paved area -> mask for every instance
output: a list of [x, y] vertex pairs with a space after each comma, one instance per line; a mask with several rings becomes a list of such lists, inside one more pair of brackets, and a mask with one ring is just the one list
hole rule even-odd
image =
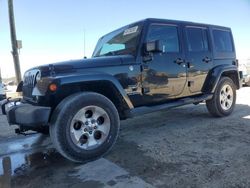
[[202, 187], [250, 187], [250, 91], [250, 87], [245, 87], [236, 93], [238, 95], [236, 108], [234, 112], [231, 116], [223, 118], [214, 118], [209, 115], [204, 104], [196, 106], [190, 105], [166, 111], [162, 111], [131, 119], [122, 122], [120, 136], [113, 150], [103, 158], [86, 164], [75, 164], [63, 158], [53, 149], [49, 137], [37, 134], [29, 136], [17, 136], [13, 134], [14, 127], [8, 127], [4, 116], [0, 115], [0, 187], [84, 187], [88, 188], [111, 187]]

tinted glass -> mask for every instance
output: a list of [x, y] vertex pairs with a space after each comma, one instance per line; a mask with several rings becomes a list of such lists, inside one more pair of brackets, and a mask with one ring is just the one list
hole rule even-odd
[[149, 31], [147, 39], [147, 41], [150, 41], [161, 40], [165, 46], [166, 53], [167, 52], [179, 52], [179, 43], [177, 27], [173, 26], [161, 25], [151, 25]]
[[207, 30], [202, 28], [188, 28], [186, 29], [188, 46], [188, 51], [193, 52], [197, 52], [208, 51], [208, 43], [207, 34]]
[[229, 31], [215, 30], [214, 29], [213, 33], [215, 48], [217, 52], [231, 52], [233, 51], [233, 47], [232, 42], [231, 33]]

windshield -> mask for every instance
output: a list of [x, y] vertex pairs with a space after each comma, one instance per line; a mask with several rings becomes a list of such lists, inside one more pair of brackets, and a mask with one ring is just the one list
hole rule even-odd
[[123, 55], [128, 54], [135, 55], [136, 51], [136, 48], [141, 31], [142, 25], [141, 23], [136, 23], [138, 24], [129, 25], [115, 31], [104, 36], [100, 39], [99, 40], [97, 44], [93, 54], [92, 57], [108, 56], [119, 55]]

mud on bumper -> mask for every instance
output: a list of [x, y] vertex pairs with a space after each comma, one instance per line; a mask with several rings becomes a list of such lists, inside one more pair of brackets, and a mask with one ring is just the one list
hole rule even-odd
[[7, 119], [10, 125], [14, 124], [19, 125], [34, 127], [45, 125], [47, 125], [49, 120], [51, 109], [50, 107], [36, 106], [26, 103], [22, 103], [19, 99], [11, 100], [7, 99], [3, 101], [2, 100], [1, 105], [2, 113], [7, 116]]

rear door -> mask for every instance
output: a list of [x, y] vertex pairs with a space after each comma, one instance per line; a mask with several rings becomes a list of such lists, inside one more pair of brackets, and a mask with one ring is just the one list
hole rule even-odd
[[203, 26], [191, 25], [186, 25], [185, 27], [184, 25], [185, 47], [186, 58], [187, 66], [187, 77], [189, 90], [191, 94], [196, 94], [201, 93], [201, 90], [204, 83], [209, 70], [211, 69], [213, 65], [213, 61], [212, 54], [210, 46], [209, 32], [207, 27]]

